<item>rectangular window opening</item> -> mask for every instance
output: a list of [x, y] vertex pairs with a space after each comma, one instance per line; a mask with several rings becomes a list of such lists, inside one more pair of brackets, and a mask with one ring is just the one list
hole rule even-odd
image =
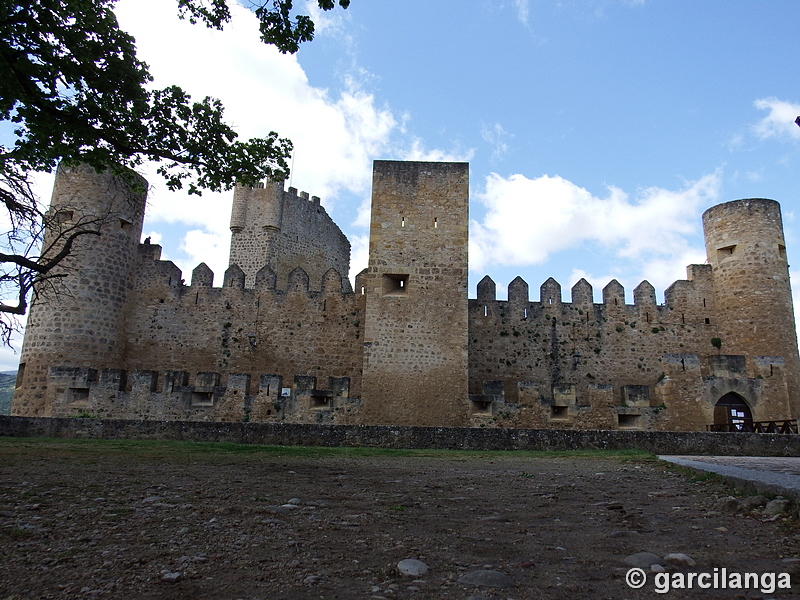
[[568, 406], [557, 406], [553, 405], [551, 408], [551, 416], [550, 414], [552, 420], [564, 420], [568, 419]]
[[89, 401], [89, 388], [70, 388], [70, 402], [80, 402], [84, 403]]
[[131, 231], [133, 226], [131, 222], [127, 220], [124, 219], [120, 219], [120, 229], [126, 232], [130, 232]]
[[20, 363], [18, 367], [17, 375], [16, 377], [15, 388], [19, 388], [23, 385], [25, 368], [26, 363]]
[[401, 217], [401, 228], [405, 227], [405, 218], [403, 217]]
[[190, 406], [195, 407], [211, 407], [214, 405], [213, 396], [213, 392], [192, 392], [191, 397]]
[[63, 224], [69, 222], [73, 220], [74, 212], [70, 210], [61, 210], [56, 213], [55, 217], [56, 223]]
[[384, 274], [382, 282], [383, 295], [398, 296], [402, 296], [407, 295], [409, 274]]
[[786, 260], [786, 249], [784, 245], [778, 244], [778, 254], [780, 259], [785, 260]]
[[434, 228], [438, 228], [438, 218], [434, 218]]
[[736, 247], [736, 245], [730, 245], [725, 247], [720, 248], [717, 250], [718, 258], [720, 261], [730, 257], [734, 255]]
[[472, 401], [473, 414], [478, 415], [483, 415], [488, 416], [492, 415], [492, 401], [482, 401]]
[[641, 415], [631, 414], [618, 414], [618, 423], [620, 428], [641, 428]]
[[315, 396], [313, 394], [310, 398], [310, 408], [317, 410], [331, 409], [331, 398], [328, 396]]

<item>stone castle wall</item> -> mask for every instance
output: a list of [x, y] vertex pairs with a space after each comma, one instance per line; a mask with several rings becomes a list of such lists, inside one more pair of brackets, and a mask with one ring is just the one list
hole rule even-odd
[[665, 290], [665, 304], [657, 304], [654, 288], [645, 280], [633, 292], [634, 304], [626, 304], [623, 286], [614, 280], [602, 290], [602, 302], [594, 303], [592, 287], [583, 279], [573, 286], [567, 303], [556, 280], [546, 280], [532, 302], [528, 284], [519, 277], [508, 285], [508, 300], [497, 300], [494, 282], [488, 277], [479, 282], [476, 300], [467, 298], [468, 164], [375, 161], [369, 267], [356, 277], [355, 293], [348, 279], [350, 245], [316, 199], [276, 184], [236, 189], [231, 221], [232, 237], [230, 266], [214, 288], [215, 275], [203, 263], [192, 272], [189, 286], [174, 263], [160, 260], [160, 246], [140, 243], [142, 199], [123, 191], [119, 179], [79, 169], [60, 169], [52, 209], [64, 212], [64, 223], [83, 214], [104, 214], [102, 236], [83, 236], [65, 267], [68, 295], [38, 298], [31, 311], [12, 412], [17, 415], [65, 416], [86, 413], [118, 418], [495, 427], [599, 429], [699, 430], [719, 418], [714, 408], [723, 396], [745, 401], [755, 421], [796, 418], [800, 371], [779, 205], [771, 200], [736, 201], [709, 209], [703, 217], [710, 264], [688, 266], [686, 278]]
[[[634, 304], [625, 304], [623, 287], [614, 280], [603, 289], [603, 304], [593, 303], [591, 286], [582, 279], [572, 289], [571, 302], [562, 302], [561, 288], [552, 278], [541, 286], [539, 302], [528, 301], [528, 285], [518, 277], [508, 287], [508, 301], [495, 300], [495, 283], [487, 277], [478, 286], [478, 299], [469, 301], [470, 377], [474, 422], [499, 421], [504, 425], [585, 428], [648, 427], [691, 430], [713, 421], [713, 406], [720, 397], [705, 393], [700, 383], [723, 377], [759, 382], [759, 389], [746, 388], [741, 394], [753, 405], [755, 420], [785, 419], [791, 416], [782, 357], [762, 356], [747, 362], [744, 370], [730, 377], [713, 363], [719, 352], [711, 343], [719, 334], [714, 313], [709, 269], [704, 265], [691, 265], [688, 270], [691, 279], [677, 282], [666, 292], [666, 304], [657, 306], [652, 286], [646, 280], [634, 290]], [[695, 409], [679, 408], [670, 400], [677, 396], [695, 398]], [[767, 385], [775, 387], [775, 393], [762, 394]], [[522, 409], [509, 412], [505, 407], [509, 404]], [[479, 406], [493, 398], [493, 406]], [[696, 385], [687, 386], [686, 378]]]

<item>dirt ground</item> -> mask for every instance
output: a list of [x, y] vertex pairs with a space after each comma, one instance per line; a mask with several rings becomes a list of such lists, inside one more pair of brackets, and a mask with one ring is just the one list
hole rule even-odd
[[[800, 539], [796, 518], [722, 512], [718, 500], [732, 492], [717, 480], [696, 481], [687, 474], [645, 455], [623, 457], [449, 452], [364, 453], [290, 448], [284, 450], [151, 442], [107, 442], [0, 439], [0, 598], [257, 600], [302, 599], [479, 599], [800, 598]], [[794, 590], [675, 590], [657, 595], [650, 571], [646, 585], [637, 591], [627, 586], [625, 557], [644, 550], [656, 554], [685, 553], [698, 564], [678, 568], [677, 573], [722, 571], [791, 573]], [[458, 581], [477, 570], [495, 570], [510, 578], [510, 587], [483, 587]], [[401, 575], [396, 566], [403, 559], [419, 559], [430, 569], [423, 575]]]

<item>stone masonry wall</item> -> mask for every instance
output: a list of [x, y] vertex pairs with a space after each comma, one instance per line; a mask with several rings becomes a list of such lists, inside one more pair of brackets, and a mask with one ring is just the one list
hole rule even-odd
[[245, 288], [261, 287], [261, 280], [276, 278], [278, 289], [286, 288], [290, 272], [296, 268], [302, 268], [309, 276], [311, 289], [318, 292], [323, 275], [330, 269], [335, 269], [347, 280], [350, 260], [350, 243], [322, 206], [318, 197], [311, 197], [305, 192], [298, 193], [294, 187], [284, 192], [282, 183], [269, 183], [262, 187], [250, 188], [237, 186], [235, 190], [231, 227], [231, 243], [230, 264], [239, 266], [245, 273]]
[[[60, 165], [57, 171], [51, 204], [48, 214], [53, 224], [45, 236], [44, 245], [46, 255], [55, 253], [62, 248], [64, 236], [80, 230], [99, 230], [101, 235], [85, 234], [76, 239], [71, 253], [51, 275], [67, 275], [62, 279], [57, 278], [37, 286], [38, 294], [31, 305], [20, 364], [13, 410], [16, 414], [43, 414], [47, 409], [43, 390], [47, 384], [48, 369], [55, 364], [90, 364], [99, 368], [117, 365], [125, 357], [127, 341], [124, 330], [130, 292], [134, 284], [144, 204], [144, 193], [132, 190], [128, 182], [110, 172], [96, 173], [92, 167]], [[132, 176], [144, 189], [147, 183]]]
[[[688, 269], [689, 280], [675, 282], [666, 292], [666, 304], [657, 306], [653, 287], [645, 281], [634, 290], [634, 305], [625, 304], [624, 289], [614, 280], [603, 289], [603, 304], [593, 304], [591, 286], [583, 279], [572, 288], [571, 303], [562, 302], [561, 286], [551, 278], [540, 287], [540, 302], [529, 302], [527, 283], [517, 277], [508, 287], [508, 301], [495, 300], [495, 283], [486, 277], [478, 286], [478, 299], [469, 301], [470, 393], [473, 400], [473, 424], [515, 426], [590, 428], [622, 427], [684, 429], [701, 429], [713, 420], [713, 407], [723, 392], [716, 396], [703, 388], [704, 379], [717, 381], [721, 375], [709, 367], [708, 355], [720, 352], [711, 343], [718, 334], [709, 266], [692, 264]], [[761, 357], [771, 365], [765, 370], [751, 360], [748, 371], [727, 377], [739, 381], [759, 379], [776, 387], [768, 396], [782, 399], [767, 406], [757, 406], [763, 389], [742, 391], [756, 415], [764, 415], [764, 420], [790, 418], [781, 359]], [[671, 370], [669, 354], [676, 356], [681, 376]]]
[[780, 207], [776, 201], [763, 199], [746, 199], [717, 205], [707, 210], [703, 216], [707, 255], [714, 272], [713, 282], [716, 299], [716, 306], [723, 351], [748, 356], [773, 355], [785, 357], [789, 392], [792, 398], [800, 397], [800, 366], [794, 322], [794, 314]]
[[467, 412], [467, 329], [468, 164], [464, 163], [440, 163], [376, 161], [373, 178], [369, 268], [365, 278], [366, 299], [363, 398], [363, 422], [383, 424], [463, 425]]

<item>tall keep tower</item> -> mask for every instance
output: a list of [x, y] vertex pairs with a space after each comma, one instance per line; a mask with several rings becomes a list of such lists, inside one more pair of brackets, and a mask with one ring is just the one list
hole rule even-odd
[[124, 362], [126, 341], [125, 323], [128, 295], [132, 288], [137, 267], [138, 246], [142, 230], [147, 181], [139, 177], [142, 192], [134, 192], [124, 179], [109, 172], [97, 173], [92, 167], [59, 165], [47, 220], [52, 224], [45, 233], [43, 247], [53, 246], [49, 254], [57, 252], [70, 232], [81, 230], [99, 230], [100, 235], [86, 234], [76, 238], [72, 251], [56, 270], [65, 277], [53, 280], [56, 284], [37, 286], [37, 294], [30, 310], [17, 381], [18, 390], [13, 405], [14, 414], [47, 416], [43, 403], [49, 366], [54, 365], [100, 368], [120, 368]]
[[780, 207], [776, 201], [765, 199], [743, 199], [714, 206], [703, 213], [703, 223], [708, 260], [712, 267], [717, 324], [724, 354], [744, 354], [748, 360], [755, 356], [783, 356], [790, 399], [797, 399], [800, 392], [800, 366], [791, 291]]
[[468, 389], [468, 315], [467, 292], [468, 210], [468, 163], [449, 163], [374, 161], [368, 273], [365, 278], [366, 307], [364, 340], [365, 344], [362, 391], [364, 422], [387, 424], [443, 425], [457, 426], [466, 424]]

